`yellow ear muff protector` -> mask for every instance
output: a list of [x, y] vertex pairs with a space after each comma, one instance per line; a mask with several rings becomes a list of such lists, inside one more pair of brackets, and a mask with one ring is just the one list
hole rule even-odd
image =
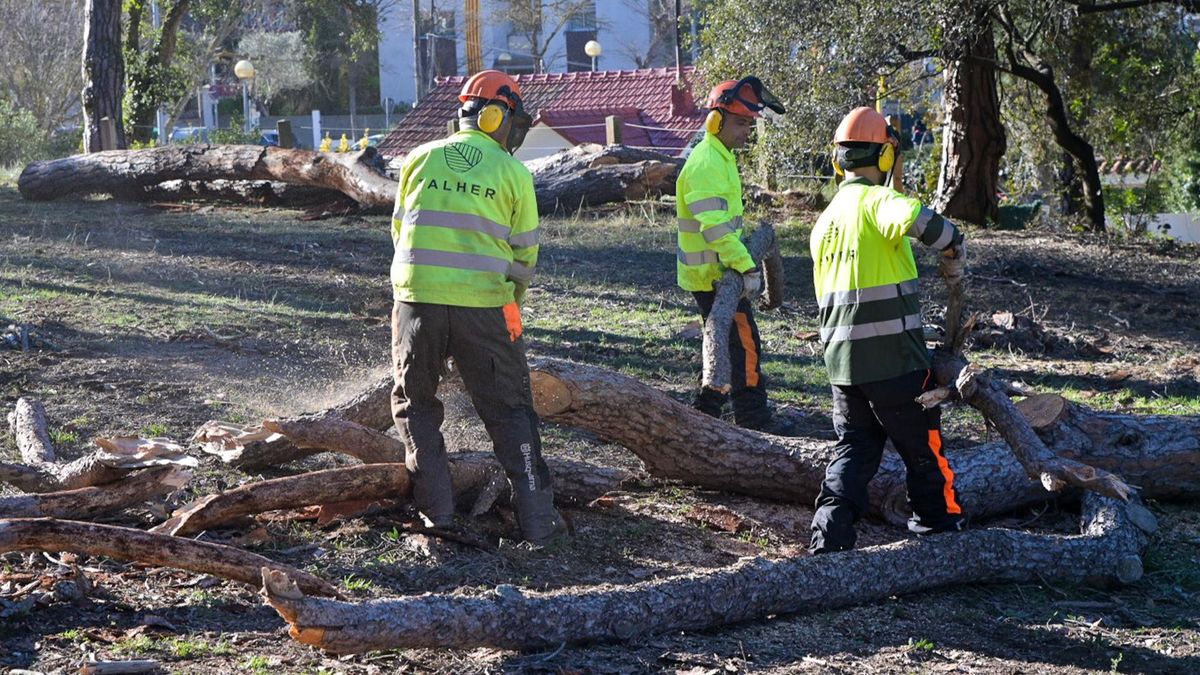
[[482, 108], [479, 113], [477, 125], [480, 131], [486, 133], [490, 133], [494, 132], [502, 126], [508, 113], [508, 111], [506, 107], [496, 103], [489, 103]]
[[707, 132], [715, 135], [719, 133], [723, 127], [724, 121], [724, 115], [720, 109], [714, 108], [707, 115], [704, 123], [704, 127]]
[[877, 163], [879, 170], [886, 174], [890, 172], [894, 165], [895, 161], [895, 149], [891, 143], [883, 143]]
[[843, 177], [845, 173], [837, 158], [838, 154], [838, 145], [834, 144], [831, 152], [830, 159], [831, 163], [836, 175], [839, 177]]

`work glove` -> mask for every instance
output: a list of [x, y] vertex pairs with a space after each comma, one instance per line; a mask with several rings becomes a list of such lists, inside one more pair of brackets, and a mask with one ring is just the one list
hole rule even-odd
[[762, 276], [758, 269], [755, 268], [741, 274], [743, 285], [743, 289], [742, 296], [752, 300], [758, 297], [762, 290]]
[[965, 241], [943, 250], [939, 263], [939, 274], [950, 284], [960, 284], [966, 274], [966, 250]]

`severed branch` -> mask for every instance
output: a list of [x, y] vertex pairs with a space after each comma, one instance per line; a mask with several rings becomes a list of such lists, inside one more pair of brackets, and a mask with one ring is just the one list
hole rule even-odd
[[[950, 295], [946, 317], [946, 347], [935, 354], [934, 363], [935, 378], [943, 388], [953, 387], [964, 402], [981, 411], [986, 419], [997, 428], [1031, 478], [1039, 480], [1047, 491], [1058, 492], [1068, 485], [1096, 492], [1127, 501], [1134, 490], [1118, 476], [1076, 460], [1061, 457], [1047, 448], [1026, 419], [1008, 397], [1010, 387], [997, 383], [967, 362], [961, 355], [962, 343], [970, 329], [961, 325], [965, 303], [962, 277], [951, 277], [943, 274]], [[933, 397], [926, 394], [921, 402], [929, 408]]]
[[1077, 581], [1133, 583], [1143, 576], [1140, 552], [1146, 540], [1127, 514], [1125, 504], [1090, 493], [1085, 496], [1079, 535], [1068, 536], [990, 529], [926, 537], [818, 557], [805, 556], [775, 560], [756, 558], [724, 569], [688, 574], [616, 588], [604, 586], [553, 592], [528, 592], [504, 585], [485, 595], [435, 594], [352, 603], [306, 597], [284, 573], [263, 569], [263, 596], [287, 623], [294, 639], [334, 653], [357, 653], [371, 650], [420, 647], [467, 648], [484, 646], [526, 649], [581, 642], [626, 640], [647, 634], [681, 630], [699, 630], [770, 615], [827, 609], [870, 602], [895, 595], [955, 584], [1046, 579]]
[[8, 422], [24, 463], [28, 465], [37, 465], [53, 463], [56, 459], [56, 454], [48, 434], [45, 409], [40, 401], [23, 397], [18, 399], [13, 411], [8, 414]]
[[190, 480], [191, 471], [180, 467], [166, 466], [147, 469], [133, 474], [122, 480], [97, 486], [64, 491], [0, 498], [0, 518], [31, 518], [46, 517], [89, 520], [182, 488]]
[[82, 554], [108, 557], [197, 572], [254, 585], [259, 583], [263, 568], [281, 571], [296, 580], [305, 593], [334, 597], [339, 595], [337, 589], [326, 581], [306, 572], [233, 547], [197, 541], [129, 528], [75, 521], [37, 518], [0, 520], [0, 552], [36, 550], [50, 552], [67, 551]]
[[[728, 343], [735, 313], [743, 291], [741, 275], [733, 270], [727, 270], [722, 278], [715, 285], [715, 299], [703, 328], [703, 386], [727, 394], [731, 388], [731, 368]], [[755, 263], [771, 258], [771, 253], [776, 247], [775, 229], [769, 223], [762, 223], [750, 236], [746, 246]], [[782, 302], [782, 263], [766, 266], [768, 273], [780, 275], [764, 284], [771, 290], [770, 301]]]

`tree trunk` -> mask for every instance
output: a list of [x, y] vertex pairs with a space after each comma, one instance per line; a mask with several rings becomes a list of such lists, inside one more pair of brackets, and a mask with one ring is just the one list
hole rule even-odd
[[[163, 92], [174, 58], [178, 41], [178, 30], [189, 9], [190, 0], [175, 0], [168, 9], [157, 32], [155, 44], [151, 48], [151, 52], [130, 76], [130, 90], [132, 94], [129, 109], [132, 128], [131, 136], [136, 141], [147, 143], [153, 139], [152, 130], [156, 127], [157, 111], [165, 101], [151, 92]], [[133, 54], [140, 50], [140, 44], [133, 44]], [[157, 139], [159, 146], [166, 144], [166, 139]]]
[[224, 180], [198, 181], [171, 180], [144, 188], [140, 197], [145, 200], [166, 202], [183, 201], [213, 201], [262, 206], [287, 206], [292, 207], [325, 204], [342, 200], [352, 207], [355, 203], [348, 200], [342, 193], [324, 188], [293, 185], [276, 181], [263, 180], [253, 181]]
[[[783, 501], [810, 503], [814, 502], [827, 464], [833, 455], [831, 442], [810, 439], [777, 437], [741, 429], [707, 416], [632, 378], [586, 365], [536, 358], [530, 368], [536, 408], [544, 420], [592, 431], [604, 440], [622, 445], [641, 458], [652, 475], [710, 488]], [[1200, 417], [1110, 415], [1071, 405], [1073, 413], [1038, 433], [1052, 452], [1122, 476], [1149, 497], [1200, 494]], [[995, 442], [946, 454], [955, 475], [954, 486], [965, 509], [978, 518], [1042, 502], [1052, 495], [1031, 479], [1006, 443]], [[895, 453], [887, 453], [870, 489], [872, 510], [893, 522], [902, 522], [907, 516], [904, 467]]]
[[116, 132], [116, 143], [118, 148], [126, 147], [125, 132], [122, 117], [125, 72], [121, 38], [122, 0], [88, 0], [86, 6], [82, 63], [83, 77], [82, 104], [84, 124], [83, 138], [86, 152], [96, 152], [103, 150], [100, 131], [100, 120], [105, 117], [114, 121]]
[[[152, 532], [183, 536], [223, 525], [243, 516], [274, 510], [340, 502], [351, 496], [356, 500], [407, 499], [411, 492], [409, 472], [403, 463], [394, 462], [345, 467], [250, 483], [223, 493], [207, 496], [177, 510], [170, 519], [152, 528]], [[462, 506], [469, 507], [472, 515], [479, 515], [507, 497], [508, 490], [502, 468], [490, 453], [451, 453], [449, 457], [452, 485], [456, 500]], [[636, 476], [624, 471], [578, 462], [549, 460], [556, 499], [570, 503], [586, 503], [611, 491], [623, 489], [636, 482]]]
[[132, 475], [122, 480], [98, 486], [58, 492], [0, 498], [0, 518], [35, 518], [44, 517], [80, 520], [90, 520], [119, 510], [181, 488], [190, 480], [191, 471], [177, 467], [167, 466], [148, 469]]
[[309, 573], [233, 547], [196, 541], [129, 528], [75, 521], [38, 518], [0, 520], [0, 552], [23, 551], [70, 552], [139, 562], [159, 566], [192, 571], [255, 585], [260, 584], [264, 569], [280, 571], [297, 580], [304, 592], [333, 597], [339, 596], [337, 589], [327, 582]]
[[1093, 231], [1104, 231], [1106, 227], [1102, 185], [1093, 146], [1072, 130], [1062, 92], [1056, 83], [1052, 65], [1023, 52], [1020, 58], [1011, 43], [1006, 49], [1006, 56], [1013, 74], [1031, 82], [1044, 93], [1046, 107], [1043, 115], [1049, 125], [1057, 144], [1073, 157], [1083, 171], [1084, 195], [1084, 205]]
[[[167, 181], [266, 180], [341, 192], [363, 206], [390, 209], [394, 203], [397, 184], [376, 170], [377, 154], [374, 147], [355, 153], [327, 153], [269, 147], [188, 145], [101, 154], [30, 163], [22, 173], [17, 185], [26, 200], [50, 200], [77, 194], [106, 193], [125, 199], [162, 199], [171, 196], [157, 185]], [[588, 144], [528, 163], [534, 178], [540, 212], [573, 211], [584, 205], [596, 205], [673, 193], [680, 161], [657, 153], [624, 147]]]
[[938, 191], [933, 208], [948, 217], [980, 225], [999, 221], [998, 194], [999, 163], [1006, 149], [1005, 132], [1000, 120], [1000, 109], [994, 64], [996, 53], [991, 22], [983, 3], [965, 2], [959, 15], [969, 24], [970, 29], [956, 28], [966, 34], [960, 50], [954, 50], [955, 59], [948, 61], [945, 72], [945, 92], [943, 104], [945, 120]]
[[1145, 540], [1120, 502], [1088, 494], [1081, 517], [1080, 534], [1069, 536], [991, 529], [939, 535], [816, 557], [808, 556], [770, 560], [756, 558], [725, 569], [683, 575], [616, 588], [600, 587], [562, 592], [528, 592], [504, 585], [484, 595], [433, 594], [355, 603], [307, 598], [282, 572], [263, 570], [263, 592], [268, 602], [290, 626], [290, 634], [300, 642], [341, 654], [383, 649], [432, 647], [447, 648], [497, 647], [519, 649], [545, 648], [567, 643], [625, 640], [654, 633], [701, 630], [766, 616], [843, 607], [948, 585], [1043, 580], [1133, 583], [1143, 576], [1140, 552]]
[[336, 190], [367, 206], [390, 206], [395, 198], [396, 183], [376, 171], [369, 163], [377, 156], [373, 147], [356, 153], [322, 153], [303, 150], [245, 145], [176, 145], [137, 151], [118, 151], [33, 163], [26, 167], [17, 184], [24, 198], [32, 200], [50, 200], [73, 194], [106, 193], [134, 199], [145, 198], [145, 188], [170, 180], [268, 180]]

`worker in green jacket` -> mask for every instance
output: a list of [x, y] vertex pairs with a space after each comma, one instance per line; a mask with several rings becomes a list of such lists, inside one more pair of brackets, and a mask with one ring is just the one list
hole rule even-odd
[[785, 110], [755, 76], [720, 83], [710, 91], [704, 137], [689, 154], [676, 185], [678, 227], [677, 242], [677, 284], [694, 295], [703, 319], [707, 319], [715, 298], [714, 285], [728, 269], [741, 273], [744, 291], [735, 313], [729, 340], [732, 388], [729, 395], [703, 386], [693, 399], [693, 407], [718, 418], [727, 399], [732, 398], [735, 422], [740, 426], [780, 435], [794, 435], [794, 427], [785, 419], [773, 417], [769, 408], [766, 381], [761, 368], [761, 340], [751, 304], [762, 289], [761, 274], [743, 242], [743, 211], [742, 186], [733, 150], [744, 147], [755, 127], [755, 121], [765, 108], [782, 115]]
[[543, 458], [536, 414], [533, 407], [519, 305], [532, 278], [538, 255], [538, 214], [531, 173], [511, 155], [521, 145], [532, 120], [523, 107], [517, 82], [500, 71], [483, 71], [469, 78], [461, 91], [460, 132], [419, 147], [407, 155], [401, 169], [391, 233], [395, 249], [391, 270], [393, 292], [392, 353], [395, 383], [392, 395], [393, 418], [407, 448], [406, 463], [412, 478], [414, 503], [429, 527], [454, 528], [454, 503], [444, 440], [440, 430], [445, 412], [436, 394], [443, 365], [451, 356], [509, 480], [514, 510], [523, 538], [540, 546], [565, 531], [564, 522], [554, 506], [549, 472]]
[[863, 106], [848, 113], [835, 134], [834, 167], [844, 178], [836, 195], [818, 219], [810, 238], [824, 355], [833, 394], [833, 422], [838, 441], [819, 494], [812, 524], [811, 552], [822, 553], [851, 549], [856, 540], [853, 524], [868, 510], [868, 483], [878, 469], [885, 443], [889, 438], [906, 465], [908, 501], [913, 513], [908, 529], [920, 534], [963, 529], [967, 520], [954, 487], [955, 476], [943, 453], [939, 409], [926, 410], [914, 400], [933, 385], [930, 357], [924, 341], [917, 270], [909, 240], [914, 239], [943, 253], [939, 261], [943, 276], [960, 279], [966, 271], [963, 235], [950, 221], [889, 186], [899, 144], [881, 113]]

